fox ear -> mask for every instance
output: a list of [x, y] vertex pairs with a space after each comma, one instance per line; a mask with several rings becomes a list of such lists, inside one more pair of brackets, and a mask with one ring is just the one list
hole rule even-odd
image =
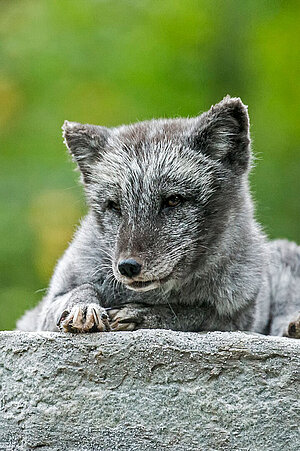
[[84, 181], [88, 183], [92, 166], [99, 158], [105, 146], [105, 144], [109, 135], [109, 130], [104, 127], [65, 121], [62, 127], [64, 142], [66, 145], [74, 160], [77, 164], [82, 173]]
[[200, 116], [197, 126], [197, 130], [193, 140], [196, 147], [204, 154], [214, 159], [222, 161], [225, 165], [229, 166], [238, 173], [242, 173], [248, 169], [250, 165], [250, 149], [249, 118], [247, 108], [242, 102], [240, 98], [233, 98], [226, 96], [221, 102], [211, 107], [209, 111]]

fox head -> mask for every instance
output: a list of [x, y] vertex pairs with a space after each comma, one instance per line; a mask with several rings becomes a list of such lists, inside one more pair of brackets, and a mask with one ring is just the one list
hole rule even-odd
[[170, 289], [177, 283], [183, 282], [189, 275], [209, 261], [222, 245], [225, 230], [229, 228], [242, 208], [247, 187], [247, 176], [251, 163], [248, 112], [240, 99], [227, 97], [196, 118], [157, 119], [114, 128], [110, 128], [65, 121], [63, 128], [63, 135], [67, 146], [81, 172], [88, 203], [95, 220], [95, 226], [99, 231], [99, 244], [110, 264], [115, 278], [131, 290], [146, 291], [162, 287]]

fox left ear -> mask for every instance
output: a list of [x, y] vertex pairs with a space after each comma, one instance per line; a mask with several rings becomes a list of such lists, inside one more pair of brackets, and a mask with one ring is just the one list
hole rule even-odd
[[77, 164], [83, 176], [84, 181], [88, 183], [92, 167], [99, 158], [104, 148], [109, 135], [109, 130], [104, 127], [87, 124], [82, 124], [74, 122], [65, 121], [62, 127], [64, 142], [72, 155], [73, 159]]
[[226, 165], [230, 167], [238, 173], [242, 173], [249, 169], [251, 153], [250, 149], [249, 118], [247, 108], [242, 102], [240, 98], [233, 98], [226, 96], [221, 102], [211, 107], [209, 111], [201, 115], [197, 124], [197, 129], [193, 139], [194, 145], [204, 154], [214, 159], [222, 161]]

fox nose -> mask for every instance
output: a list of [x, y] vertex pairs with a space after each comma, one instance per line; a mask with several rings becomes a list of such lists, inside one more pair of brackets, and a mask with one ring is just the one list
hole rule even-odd
[[118, 265], [118, 269], [120, 273], [124, 276], [131, 278], [138, 275], [141, 271], [141, 264], [139, 264], [136, 260], [132, 259], [125, 259], [127, 260], [122, 260]]

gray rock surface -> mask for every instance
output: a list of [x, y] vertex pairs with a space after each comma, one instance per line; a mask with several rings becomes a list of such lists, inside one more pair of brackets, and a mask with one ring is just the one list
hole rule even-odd
[[300, 340], [234, 333], [219, 333], [197, 334], [157, 330], [133, 332], [103, 333], [84, 335], [71, 335], [55, 333], [0, 332], [0, 450], [92, 450], [96, 451], [123, 450], [240, 450], [268, 450], [300, 450], [299, 422], [300, 418]]

